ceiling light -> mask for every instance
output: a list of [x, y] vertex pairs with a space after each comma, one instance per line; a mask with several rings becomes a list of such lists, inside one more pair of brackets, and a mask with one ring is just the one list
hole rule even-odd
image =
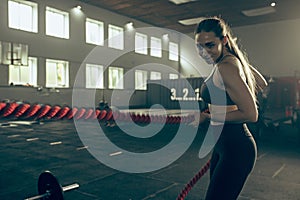
[[74, 14], [78, 16], [82, 16], [83, 12], [82, 11], [82, 7], [79, 5], [74, 6], [72, 9], [71, 9]]
[[274, 3], [273, 1], [270, 5], [273, 7], [277, 6], [276, 5], [275, 1]]
[[165, 40], [169, 39], [169, 35], [168, 34], [164, 34], [163, 37], [164, 41]]
[[126, 24], [126, 28], [129, 30], [133, 30], [134, 28], [133, 22], [129, 22]]
[[202, 19], [203, 21], [203, 17], [195, 17], [197, 18], [192, 18], [188, 19], [180, 20], [178, 22], [183, 25], [191, 25], [198, 24]]
[[269, 7], [264, 7], [255, 9], [245, 10], [242, 11], [243, 14], [249, 17], [256, 16], [264, 15], [276, 12], [275, 8], [273, 7], [267, 6]]
[[168, 0], [171, 2], [177, 5], [181, 4], [186, 3], [197, 1], [198, 0]]

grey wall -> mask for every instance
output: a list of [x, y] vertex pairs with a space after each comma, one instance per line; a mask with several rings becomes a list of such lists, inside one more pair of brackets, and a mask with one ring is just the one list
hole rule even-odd
[[[24, 43], [29, 45], [29, 56], [38, 57], [38, 86], [45, 86], [45, 59], [48, 58], [66, 60], [70, 62], [70, 88], [63, 88], [59, 89], [59, 93], [55, 92], [51, 92], [49, 88], [44, 88], [43, 95], [36, 88], [8, 87], [8, 67], [0, 64], [0, 99], [26, 100], [30, 102], [37, 102], [55, 104], [71, 104], [72, 87], [78, 74], [78, 70], [85, 59], [95, 50], [95, 45], [85, 44], [85, 18], [87, 17], [103, 21], [105, 26], [105, 38], [107, 38], [107, 27], [109, 23], [123, 27], [127, 22], [132, 21], [137, 29], [151, 36], [161, 37], [164, 33], [169, 33], [171, 41], [177, 42], [178, 38], [180, 41], [180, 49], [181, 57], [179, 62], [168, 61], [168, 53], [166, 50], [167, 43], [163, 43], [164, 48], [162, 60], [146, 55], [141, 55], [131, 52], [121, 55], [120, 51], [107, 48], [107, 42], [102, 48], [100, 45], [100, 51], [104, 51], [110, 56], [115, 54], [120, 56], [110, 64], [117, 66], [124, 67], [126, 75], [128, 79], [125, 83], [125, 91], [134, 88], [133, 75], [133, 69], [137, 68], [150, 69], [149, 64], [163, 72], [163, 78], [167, 78], [168, 71], [179, 71], [182, 77], [193, 77], [206, 76], [210, 73], [211, 67], [204, 62], [197, 54], [194, 43], [193, 34], [187, 35], [170, 30], [154, 28], [147, 24], [98, 8], [80, 3], [84, 12], [80, 15], [76, 15], [71, 9], [79, 2], [68, 0], [35, 0], [39, 5], [39, 10], [38, 33], [31, 33], [8, 28], [7, 10], [7, 0], [0, 0], [0, 40], [3, 41]], [[294, 76], [300, 69], [299, 57], [300, 47], [299, 31], [300, 27], [300, 19], [295, 20], [290, 20], [232, 28], [238, 38], [249, 56], [251, 63], [259, 69], [264, 75], [279, 76]], [[48, 6], [70, 12], [70, 39], [66, 40], [45, 35], [45, 7]], [[146, 101], [145, 91], [134, 91], [131, 102], [133, 106], [141, 106], [145, 105]], [[106, 101], [110, 102], [110, 98], [113, 91], [108, 89], [97, 90], [95, 99], [101, 99], [104, 97]], [[127, 32], [126, 34], [125, 49], [133, 48], [133, 33]], [[105, 85], [107, 85], [107, 73], [104, 74]], [[87, 91], [82, 84], [81, 91]]]
[[233, 29], [238, 36], [241, 41], [245, 50], [247, 51], [249, 58], [253, 65], [260, 69], [263, 74], [269, 75], [277, 77], [284, 76], [294, 76], [295, 72], [300, 70], [300, 63], [299, 59], [300, 55], [300, 39], [299, 35], [300, 29], [300, 19], [295, 20], [280, 21], [275, 23], [268, 23], [241, 27]]
[[[47, 93], [47, 97], [42, 97], [35, 88], [27, 88], [25, 91], [35, 95], [25, 95], [21, 87], [8, 87], [8, 67], [0, 64], [0, 99], [6, 99], [17, 100], [22, 99], [31, 102], [41, 101], [41, 103], [60, 104], [71, 104], [72, 87], [78, 74], [78, 71], [81, 65], [90, 55], [95, 49], [106, 52], [106, 55], [101, 54], [96, 57], [98, 59], [106, 61], [107, 56], [119, 56], [108, 63], [98, 63], [101, 64], [109, 64], [124, 68], [126, 73], [131, 79], [125, 82], [125, 90], [134, 88], [133, 69], [138, 68], [146, 63], [158, 63], [168, 67], [173, 70], [179, 71], [179, 62], [175, 62], [168, 59], [167, 42], [163, 42], [163, 58], [157, 58], [147, 55], [143, 55], [137, 54], [131, 51], [134, 46], [134, 32], [125, 32], [125, 45], [126, 55], [123, 51], [112, 49], [107, 47], [107, 42], [102, 46], [89, 45], [85, 43], [85, 21], [86, 17], [102, 21], [104, 22], [105, 32], [105, 37], [107, 40], [108, 32], [108, 24], [113, 24], [122, 27], [127, 23], [132, 21], [137, 31], [147, 33], [149, 38], [153, 36], [161, 38], [163, 34], [169, 33], [170, 37], [170, 41], [178, 42], [178, 36], [170, 31], [159, 29], [150, 29], [150, 25], [92, 6], [80, 3], [83, 13], [77, 16], [72, 8], [79, 2], [72, 0], [35, 0], [38, 4], [38, 33], [27, 32], [8, 28], [8, 13], [7, 0], [0, 0], [0, 41], [25, 43], [29, 45], [29, 56], [38, 57], [38, 85], [45, 88], [45, 60], [49, 58], [69, 61], [70, 77], [70, 88], [60, 88], [58, 93]], [[46, 6], [69, 12], [70, 20], [70, 39], [61, 39], [45, 35], [45, 10]], [[133, 106], [142, 106], [146, 104], [145, 91], [135, 91], [133, 97], [132, 102]], [[106, 101], [110, 102], [110, 98], [112, 91], [108, 89], [97, 91], [103, 94], [100, 98], [104, 96]], [[169, 70], [162, 69], [163, 74], [163, 78], [167, 78]], [[105, 86], [107, 86], [107, 70], [104, 75]], [[82, 91], [87, 90], [82, 83]], [[46, 92], [50, 89], [44, 88]], [[84, 74], [79, 74], [79, 76], [84, 76]]]
[[[237, 36], [239, 42], [248, 55], [250, 62], [265, 75], [277, 77], [288, 76], [294, 76], [296, 71], [299, 76], [300, 66], [300, 39], [299, 35], [300, 29], [300, 19], [281, 21], [272, 23], [256, 24], [256, 25], [237, 27], [233, 28], [234, 35]], [[196, 55], [194, 44], [185, 38], [184, 43], [180, 45], [184, 48], [180, 50], [185, 53], [184, 54], [193, 64], [182, 62], [181, 64], [182, 71], [188, 76], [193, 75], [198, 76], [200, 71], [202, 75], [209, 73], [206, 69], [212, 69], [208, 66]], [[193, 34], [189, 34], [189, 37], [193, 40]], [[197, 66], [196, 69], [190, 66]], [[185, 44], [190, 43], [192, 46]]]

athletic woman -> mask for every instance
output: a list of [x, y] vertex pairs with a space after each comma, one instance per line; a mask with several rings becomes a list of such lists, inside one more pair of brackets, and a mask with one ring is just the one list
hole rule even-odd
[[[258, 113], [256, 95], [258, 88], [263, 89], [267, 84], [264, 78], [255, 68], [250, 65], [246, 56], [239, 48], [236, 41], [233, 37], [230, 29], [223, 19], [216, 17], [210, 17], [202, 20], [197, 26], [195, 32], [195, 42], [200, 56], [209, 64], [213, 64], [214, 68], [209, 76], [205, 81], [201, 88], [201, 96], [205, 102], [209, 104], [209, 112], [204, 112], [200, 114], [199, 124], [210, 119], [210, 125], [214, 131], [222, 131], [212, 152], [210, 168], [210, 181], [205, 199], [208, 200], [233, 200], [237, 199], [247, 179], [255, 164], [257, 153], [256, 144], [252, 135], [246, 125], [247, 122], [256, 122], [258, 118]], [[217, 96], [226, 96], [222, 99]]]

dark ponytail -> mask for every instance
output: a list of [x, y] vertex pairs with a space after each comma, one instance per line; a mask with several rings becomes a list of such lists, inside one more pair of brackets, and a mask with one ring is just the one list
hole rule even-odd
[[256, 99], [256, 82], [253, 74], [251, 68], [251, 66], [245, 53], [240, 50], [236, 41], [237, 39], [233, 37], [232, 31], [231, 31], [230, 27], [226, 24], [224, 20], [218, 17], [208, 17], [210, 18], [205, 18], [199, 22], [197, 26], [196, 25], [195, 34], [197, 34], [203, 32], [214, 32], [216, 36], [222, 40], [225, 36], [228, 38], [228, 43], [227, 41], [226, 47], [230, 53], [231, 53], [237, 57], [240, 61], [243, 67], [243, 70], [246, 77], [246, 81], [249, 87], [253, 97]]

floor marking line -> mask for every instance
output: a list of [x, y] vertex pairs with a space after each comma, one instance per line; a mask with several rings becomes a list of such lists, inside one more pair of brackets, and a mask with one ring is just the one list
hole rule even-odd
[[17, 134], [13, 135], [7, 136], [7, 138], [15, 138], [20, 136], [22, 135]]
[[266, 153], [262, 154], [258, 157], [257, 156], [257, 160], [259, 160], [267, 155], [269, 153]]
[[284, 164], [273, 174], [272, 178], [274, 178], [285, 168], [285, 164]]
[[56, 142], [51, 142], [50, 145], [53, 145], [51, 146], [56, 145], [62, 144], [62, 141], [58, 141]]
[[166, 187], [161, 189], [162, 190], [159, 190], [156, 192], [147, 196], [141, 200], [147, 200], [147, 199], [155, 197], [156, 195], [169, 189], [179, 184], [176, 183], [174, 183]]
[[256, 199], [249, 197], [241, 195], [239, 195], [239, 197], [244, 198], [250, 200], [256, 200]]
[[29, 142], [39, 140], [39, 138], [29, 138], [25, 140]]
[[178, 166], [178, 164], [174, 164], [173, 166], [168, 166], [168, 167], [158, 171], [154, 173], [150, 173], [152, 174], [148, 177], [153, 177], [151, 176], [156, 175], [164, 172]]
[[96, 195], [85, 192], [77, 190], [74, 191], [84, 195], [97, 199], [99, 197]]
[[77, 151], [81, 150], [86, 149], [89, 147], [87, 146], [84, 146], [76, 148]]
[[119, 152], [115, 152], [108, 155], [110, 156], [114, 156], [122, 154], [122, 151], [117, 151]]
[[81, 185], [84, 186], [82, 185], [87, 185], [98, 181], [101, 180], [102, 180], [115, 175], [119, 174], [121, 173], [116, 172], [118, 173], [113, 173], [98, 177], [95, 178], [87, 181], [86, 182], [82, 182]]

